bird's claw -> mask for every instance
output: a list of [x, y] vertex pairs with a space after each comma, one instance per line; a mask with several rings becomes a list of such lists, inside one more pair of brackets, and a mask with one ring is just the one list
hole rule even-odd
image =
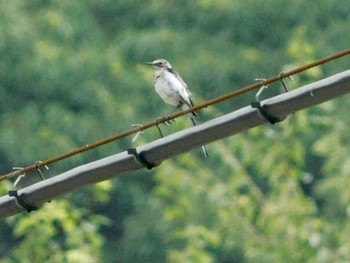
[[176, 120], [166, 120], [168, 116], [163, 116], [165, 117], [158, 117], [156, 120], [157, 124], [163, 123], [164, 124], [167, 126], [170, 126], [171, 123], [175, 121]]

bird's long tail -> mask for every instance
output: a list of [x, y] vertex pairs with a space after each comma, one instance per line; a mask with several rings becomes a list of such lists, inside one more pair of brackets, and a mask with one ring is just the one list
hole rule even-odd
[[[196, 127], [197, 123], [196, 119], [198, 116], [196, 112], [192, 112], [191, 114], [190, 112], [190, 119], [194, 127], [195, 125]], [[209, 156], [207, 149], [205, 145], [203, 145], [202, 148], [203, 152], [206, 158], [207, 157]]]

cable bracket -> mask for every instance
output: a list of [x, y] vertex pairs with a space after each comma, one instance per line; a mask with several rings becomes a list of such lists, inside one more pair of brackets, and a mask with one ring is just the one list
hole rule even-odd
[[138, 153], [136, 149], [137, 148], [130, 148], [127, 150], [128, 154], [129, 154], [133, 155], [138, 162], [142, 164], [148, 169], [150, 170], [155, 167], [159, 165], [160, 164], [155, 164], [147, 161], [144, 156], [142, 151]]
[[18, 191], [16, 190], [10, 190], [8, 193], [9, 196], [15, 197], [16, 202], [19, 207], [24, 208], [29, 214], [32, 211], [38, 210], [39, 208], [28, 204], [23, 200], [23, 196], [22, 195], [18, 195]]
[[278, 118], [269, 114], [266, 109], [266, 105], [261, 106], [261, 105], [260, 101], [254, 101], [256, 102], [251, 102], [251, 106], [252, 108], [256, 108], [259, 112], [261, 116], [271, 124], [276, 124], [274, 123], [282, 122], [285, 118], [286, 117], [279, 119], [281, 118]]
[[[278, 118], [268, 113], [266, 105], [261, 106], [260, 96], [264, 90], [264, 89], [268, 88], [268, 85], [263, 85], [256, 94], [255, 97], [255, 101], [250, 104], [252, 108], [256, 108], [261, 116], [271, 124], [274, 124], [282, 121], [287, 117]], [[283, 73], [280, 74], [280, 79], [287, 93], [287, 91], [286, 87], [283, 81]], [[266, 81], [266, 79], [256, 79], [256, 81]]]

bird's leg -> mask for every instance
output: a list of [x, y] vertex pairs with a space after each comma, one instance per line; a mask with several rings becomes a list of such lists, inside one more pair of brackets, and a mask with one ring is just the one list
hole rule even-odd
[[164, 122], [165, 117], [160, 117], [156, 118], [155, 126], [156, 126], [158, 130], [161, 137], [163, 137], [163, 134], [160, 127], [159, 128], [159, 124], [163, 123], [167, 126], [169, 126], [169, 125], [165, 120]]
[[175, 121], [175, 119], [165, 121], [166, 117], [167, 119], [168, 117], [176, 112], [181, 108], [182, 104], [179, 105], [168, 115], [163, 116], [165, 117], [159, 117], [156, 119], [157, 123], [163, 123], [167, 126], [168, 126], [172, 123], [171, 122]]
[[157, 117], [156, 120], [157, 126], [162, 123], [166, 125], [167, 126], [169, 126], [171, 122], [172, 121], [168, 121], [166, 120], [167, 116], [162, 116], [164, 117]]
[[[166, 118], [171, 115], [175, 113], [180, 109], [181, 109], [182, 104], [180, 104], [177, 106], [176, 107], [170, 114], [165, 116], [164, 118]], [[171, 122], [175, 122], [175, 119], [171, 119], [173, 120], [169, 120], [164, 123], [168, 123], [167, 124], [168, 127]]]
[[159, 126], [159, 124], [156, 124], [156, 126], [158, 130], [161, 137], [161, 138], [164, 137], [162, 132]]

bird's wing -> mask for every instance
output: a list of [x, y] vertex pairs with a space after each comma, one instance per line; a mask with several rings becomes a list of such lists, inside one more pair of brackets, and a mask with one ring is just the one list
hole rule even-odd
[[192, 95], [188, 88], [187, 84], [186, 83], [176, 71], [171, 68], [167, 70], [172, 73], [173, 73], [176, 78], [178, 79], [185, 89], [189, 96], [190, 97]]
[[[184, 105], [188, 106], [182, 109], [190, 108], [194, 106], [194, 104], [191, 98], [191, 94], [192, 95], [188, 88], [187, 84], [185, 82], [177, 72], [171, 68], [166, 69], [175, 76], [178, 81], [182, 84], [183, 90], [182, 92], [179, 92], [179, 97], [183, 105]], [[196, 117], [198, 116], [196, 112], [192, 112], [192, 115]]]

